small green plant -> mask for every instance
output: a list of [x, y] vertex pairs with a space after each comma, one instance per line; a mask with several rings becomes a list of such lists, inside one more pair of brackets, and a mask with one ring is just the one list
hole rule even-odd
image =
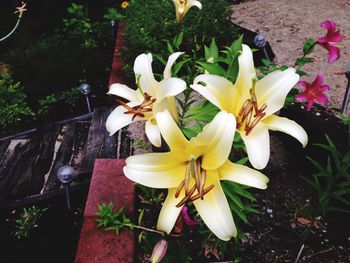
[[15, 220], [15, 229], [14, 235], [19, 239], [25, 238], [28, 237], [33, 229], [38, 227], [38, 221], [43, 215], [46, 210], [47, 212], [47, 208], [41, 208], [34, 206], [28, 208], [24, 208], [23, 212], [20, 216], [20, 218]]
[[[330, 211], [335, 211], [347, 213], [350, 213], [350, 150], [344, 151], [340, 151], [328, 135], [326, 135], [326, 144], [316, 144], [314, 145], [326, 151], [329, 153], [326, 164], [321, 163], [310, 157], [307, 157], [316, 169], [317, 173], [313, 174], [311, 178], [302, 177], [304, 180], [317, 191], [319, 208], [317, 212], [323, 215]], [[349, 142], [348, 143], [348, 150], [350, 145], [350, 122], [347, 122], [344, 118], [344, 121], [348, 127]]]
[[142, 149], [146, 151], [150, 151], [151, 149], [151, 144], [140, 139], [136, 139], [134, 143], [134, 147], [140, 149]]
[[41, 99], [37, 102], [39, 102], [40, 108], [38, 112], [39, 115], [46, 114], [47, 114], [49, 110], [51, 105], [57, 102], [58, 100], [54, 94], [52, 94], [47, 96], [43, 99]]
[[114, 231], [118, 234], [122, 228], [127, 227], [133, 228], [133, 225], [131, 221], [124, 213], [124, 208], [119, 209], [121, 210], [115, 211], [113, 209], [115, 204], [111, 203], [109, 204], [99, 204], [98, 209], [100, 210], [95, 214], [100, 218], [96, 220], [97, 222], [97, 226], [99, 227], [103, 227], [105, 230], [110, 231]]
[[20, 82], [15, 82], [10, 73], [5, 73], [0, 75], [0, 106], [0, 129], [4, 129], [10, 125], [13, 125], [21, 121], [23, 118], [36, 116], [32, 110], [28, 105], [26, 101], [27, 97]]
[[71, 107], [74, 108], [81, 95], [81, 93], [79, 87], [77, 86], [62, 92], [59, 96], [59, 100], [60, 100], [67, 104]]

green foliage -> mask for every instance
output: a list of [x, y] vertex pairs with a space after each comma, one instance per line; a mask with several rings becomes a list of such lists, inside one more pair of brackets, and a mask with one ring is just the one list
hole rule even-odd
[[0, 111], [0, 129], [3, 129], [10, 125], [16, 124], [26, 117], [31, 117], [36, 115], [34, 113], [28, 105], [26, 101], [27, 97], [23, 90], [23, 88], [19, 82], [15, 82], [12, 77], [8, 72], [4, 74], [0, 74], [0, 106], [1, 104]]
[[136, 139], [134, 143], [134, 147], [140, 149], [147, 150], [145, 151], [150, 151], [151, 149], [151, 144], [149, 142], [145, 142], [145, 141], [140, 139]]
[[67, 35], [70, 40], [78, 40], [81, 44], [82, 47], [87, 49], [97, 47], [96, 38], [95, 36], [100, 28], [99, 23], [93, 23], [87, 14], [83, 5], [80, 5], [73, 3], [67, 9], [68, 13], [68, 17], [63, 20], [64, 25], [63, 32]]
[[141, 199], [141, 203], [151, 205], [158, 205], [163, 201], [164, 197], [164, 193], [156, 189], [147, 187], [139, 184], [137, 184], [137, 188], [143, 193], [139, 196]]
[[316, 41], [313, 39], [307, 39], [304, 44], [303, 49], [304, 56], [309, 54], [313, 51], [316, 44]]
[[80, 88], [77, 86], [62, 92], [59, 96], [59, 100], [63, 101], [64, 102], [68, 105], [73, 108], [74, 107], [81, 96]]
[[[350, 213], [350, 150], [343, 152], [339, 150], [331, 139], [326, 135], [327, 144], [314, 144], [318, 147], [327, 151], [329, 155], [325, 164], [319, 162], [312, 158], [308, 157], [308, 159], [316, 169], [317, 173], [313, 174], [312, 178], [304, 177], [303, 178], [309, 185], [315, 189], [317, 193], [319, 206], [317, 212], [323, 215], [330, 211], [335, 211], [347, 213]], [[349, 130], [350, 132], [350, 125]]]
[[14, 235], [19, 239], [23, 238], [28, 237], [33, 229], [38, 227], [38, 220], [42, 217], [44, 212], [47, 211], [47, 208], [41, 208], [34, 206], [27, 208], [29, 209], [25, 208], [23, 212], [20, 216], [20, 218], [15, 220], [15, 230]]
[[57, 100], [54, 94], [51, 94], [42, 99], [39, 99], [38, 104], [39, 102], [40, 108], [38, 112], [39, 115], [43, 114], [47, 114], [49, 109], [51, 105], [57, 102]]
[[126, 17], [122, 14], [115, 8], [108, 8], [105, 15], [104, 14], [104, 18], [110, 21], [115, 20], [121, 20], [125, 18]]
[[[165, 58], [169, 55], [167, 40], [171, 39], [176, 35], [183, 31], [182, 41], [178, 40], [182, 45], [174, 45], [188, 53], [192, 50], [195, 50], [197, 45], [209, 44], [214, 37], [220, 45], [225, 45], [238, 35], [231, 21], [232, 9], [229, 3], [225, 0], [219, 0], [215, 1], [209, 0], [202, 0], [202, 10], [195, 8], [191, 8], [184, 20], [183, 24], [177, 24], [175, 17], [175, 10], [173, 2], [169, 0], [133, 0], [126, 11], [126, 19], [124, 35], [127, 41], [127, 48], [122, 52], [128, 66], [125, 68], [131, 69], [137, 55], [150, 52], [154, 55]], [[154, 69], [160, 69], [161, 64], [155, 62]]]
[[121, 210], [115, 211], [113, 209], [115, 204], [111, 203], [109, 204], [99, 204], [98, 207], [99, 211], [95, 214], [99, 217], [96, 221], [97, 221], [97, 226], [103, 228], [107, 231], [114, 231], [118, 234], [122, 228], [127, 227], [125, 226], [132, 228], [133, 226], [132, 222], [131, 221], [124, 213], [124, 208], [119, 209]]

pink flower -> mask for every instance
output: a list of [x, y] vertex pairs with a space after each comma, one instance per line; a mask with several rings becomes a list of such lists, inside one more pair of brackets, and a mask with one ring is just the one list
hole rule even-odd
[[191, 219], [188, 213], [188, 208], [185, 206], [184, 206], [181, 211], [181, 216], [182, 218], [189, 227], [193, 227], [199, 223], [197, 222], [196, 221]]
[[341, 35], [339, 30], [336, 30], [336, 23], [333, 21], [325, 21], [321, 23], [321, 26], [327, 29], [327, 33], [325, 37], [318, 38], [317, 43], [321, 46], [325, 48], [329, 53], [328, 63], [332, 63], [340, 58], [340, 49], [337, 47], [335, 45], [342, 40], [342, 35]]
[[323, 92], [327, 91], [331, 88], [327, 85], [322, 85], [323, 81], [324, 81], [323, 74], [319, 73], [311, 84], [307, 82], [302, 80], [298, 82], [299, 85], [305, 88], [305, 90], [296, 96], [296, 100], [300, 102], [304, 102], [307, 101], [307, 110], [311, 110], [310, 109], [315, 101], [322, 105], [327, 105], [328, 101], [328, 98]]
[[150, 262], [154, 263], [158, 263], [161, 262], [161, 261], [165, 255], [166, 254], [168, 245], [166, 240], [162, 239], [163, 240], [158, 241], [153, 250], [152, 254], [150, 258]]

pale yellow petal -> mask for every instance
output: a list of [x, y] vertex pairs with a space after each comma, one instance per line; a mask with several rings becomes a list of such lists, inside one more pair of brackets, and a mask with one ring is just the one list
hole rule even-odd
[[139, 104], [142, 103], [143, 99], [142, 95], [141, 94], [138, 90], [136, 91], [123, 84], [116, 83], [111, 85], [107, 94], [112, 95], [118, 96], [128, 100], [129, 101], [134, 102]]
[[135, 59], [134, 66], [134, 70], [135, 76], [141, 75], [140, 80], [141, 87], [143, 92], [147, 92], [150, 96], [155, 96], [156, 90], [158, 86], [158, 82], [155, 79], [153, 73], [152, 67], [152, 63], [153, 59], [151, 54], [141, 54]]
[[126, 177], [133, 181], [146, 186], [154, 188], [166, 188], [177, 187], [183, 179], [185, 174], [186, 164], [177, 156], [171, 153], [151, 153], [147, 154], [132, 156], [127, 158], [126, 162], [126, 166], [124, 168], [124, 173]]
[[160, 82], [159, 83], [159, 84], [156, 91], [156, 99], [159, 100], [163, 99], [163, 98], [171, 96], [175, 96], [179, 94], [185, 90], [186, 88], [186, 82], [180, 79], [176, 78], [168, 78], [170, 79], [165, 79]]
[[237, 105], [237, 109], [240, 108], [246, 99], [250, 98], [250, 90], [252, 89], [253, 85], [253, 81], [256, 77], [256, 73], [254, 65], [253, 55], [251, 49], [246, 45], [242, 45], [242, 54], [238, 57], [239, 67], [239, 71], [237, 79], [235, 85], [239, 92], [241, 99], [239, 105]]
[[268, 162], [270, 155], [270, 146], [269, 133], [267, 128], [264, 123], [260, 122], [253, 129], [251, 133], [247, 136], [244, 132], [239, 132], [244, 142], [246, 147], [249, 160], [253, 167], [257, 169], [261, 169], [265, 168]]
[[146, 135], [149, 140], [154, 146], [159, 147], [161, 146], [161, 137], [159, 127], [158, 127], [155, 119], [154, 118], [150, 118], [152, 119], [147, 120], [145, 126], [145, 131]]
[[235, 164], [229, 161], [226, 161], [224, 165], [220, 167], [218, 171], [219, 173], [220, 180], [227, 180], [235, 182], [241, 184], [261, 189], [265, 189], [267, 188], [267, 184], [269, 180], [265, 175], [258, 171], [243, 165]]
[[278, 131], [285, 133], [293, 137], [299, 141], [303, 146], [304, 147], [307, 145], [308, 141], [308, 136], [305, 130], [298, 124], [296, 122], [284, 117], [280, 117], [275, 115], [272, 115], [267, 118], [264, 119], [263, 122], [267, 127], [269, 130]]
[[172, 73], [171, 72], [173, 64], [174, 64], [180, 55], [184, 54], [184, 52], [176, 52], [169, 56], [169, 57], [165, 68], [163, 74], [164, 79], [168, 79], [172, 77]]
[[203, 145], [207, 147], [204, 148], [204, 152], [202, 156], [202, 166], [204, 169], [211, 170], [217, 169], [220, 166], [225, 162], [230, 154], [235, 132], [236, 126], [236, 122], [235, 117], [231, 114], [224, 111], [219, 112], [212, 121], [204, 127], [202, 132], [198, 136], [191, 139], [191, 144], [201, 146]]
[[231, 82], [225, 78], [220, 76], [207, 74], [203, 74], [196, 77], [192, 86], [190, 87], [199, 93], [208, 100], [222, 110], [226, 111], [231, 112], [235, 105], [236, 105], [239, 98], [237, 90]]
[[207, 182], [205, 186], [206, 187], [212, 184], [215, 186], [210, 192], [205, 195], [203, 200], [199, 199], [193, 202], [199, 214], [207, 226], [216, 236], [222, 240], [226, 241], [231, 239], [232, 237], [236, 236], [237, 232], [229, 206], [227, 200], [219, 182], [218, 177], [217, 171], [207, 171]]
[[185, 137], [169, 112], [169, 111], [166, 110], [157, 114], [156, 119], [158, 126], [164, 139], [167, 143], [171, 150], [179, 148], [185, 148], [188, 142], [186, 138]]
[[281, 109], [284, 105], [286, 97], [291, 89], [296, 85], [299, 80], [299, 75], [295, 73], [295, 69], [291, 68], [282, 71], [277, 71], [273, 72], [266, 76], [262, 79], [257, 82], [255, 91], [259, 106], [266, 102], [267, 108], [265, 111], [267, 116], [271, 115]]
[[[131, 114], [126, 114], [124, 113], [128, 110], [122, 106], [119, 106], [111, 112], [106, 121], [106, 128], [110, 135], [112, 135], [118, 131], [120, 129], [128, 125], [134, 121], [142, 120], [142, 118], [136, 117], [133, 121], [133, 115]], [[127, 103], [128, 106], [132, 107], [136, 105], [138, 105], [134, 103]]]
[[176, 206], [179, 202], [184, 196], [184, 191], [181, 192], [178, 198], [175, 198], [175, 195], [177, 188], [172, 188], [168, 189], [168, 194], [166, 200], [165, 200], [159, 215], [157, 225], [157, 229], [165, 232], [169, 234], [172, 230], [181, 211], [182, 207], [182, 206], [178, 208]]

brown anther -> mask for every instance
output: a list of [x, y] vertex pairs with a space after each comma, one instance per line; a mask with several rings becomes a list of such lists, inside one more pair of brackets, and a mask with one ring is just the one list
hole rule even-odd
[[[203, 191], [203, 195], [207, 194], [208, 192], [212, 190], [215, 186], [216, 185], [212, 184], [211, 185], [204, 189]], [[192, 201], [194, 201], [200, 198], [200, 194], [197, 194], [193, 196], [189, 199]]]
[[195, 183], [189, 192], [188, 195], [187, 195], [175, 206], [178, 208], [185, 204], [191, 197], [195, 191], [196, 190], [196, 186]]
[[239, 113], [239, 116], [242, 116], [242, 112], [243, 113], [250, 102], [250, 101], [248, 98], [244, 103]]
[[257, 110], [255, 115], [253, 116], [255, 117], [264, 112], [264, 111], [267, 107], [268, 106], [264, 103], [260, 108], [260, 109]]
[[137, 117], [145, 118], [145, 114], [143, 113], [151, 112], [153, 108], [149, 107], [156, 101], [156, 98], [152, 98], [149, 94], [145, 92], [144, 95], [144, 101], [139, 105], [132, 107], [128, 106], [126, 103], [121, 100], [117, 98], [116, 99], [117, 102], [127, 110], [124, 114], [133, 114], [132, 120], [133, 120]]
[[181, 191], [184, 186], [185, 182], [185, 180], [182, 180], [176, 191], [175, 196], [175, 198], [179, 198], [178, 197]]
[[258, 117], [254, 119], [254, 120], [247, 130], [246, 133], [246, 135], [249, 135], [252, 130], [258, 123], [266, 114], [267, 113], [261, 113]]

